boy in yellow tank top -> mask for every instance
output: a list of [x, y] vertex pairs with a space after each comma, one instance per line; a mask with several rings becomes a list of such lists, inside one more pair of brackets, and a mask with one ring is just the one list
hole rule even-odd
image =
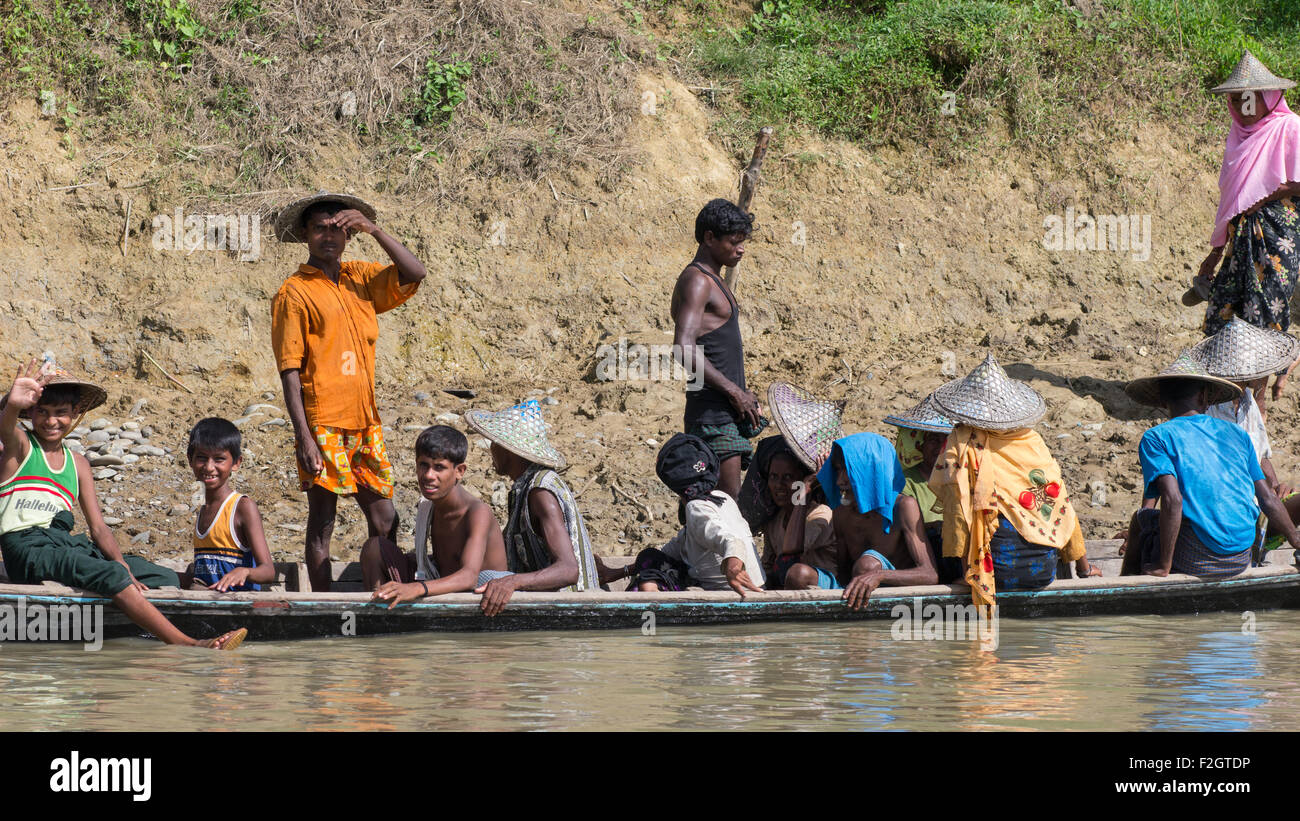
[[251, 498], [235, 492], [228, 484], [232, 474], [242, 463], [240, 432], [233, 423], [223, 418], [211, 417], [202, 420], [191, 430], [187, 447], [187, 457], [195, 478], [204, 485], [205, 503], [197, 512], [193, 540], [195, 558], [188, 574], [193, 581], [220, 592], [256, 591], [275, 580], [275, 570], [266, 541], [259, 511]]
[[[166, 643], [204, 646], [215, 649], [233, 649], [243, 642], [248, 630], [242, 628], [203, 642], [180, 632], [141, 592], [152, 587], [179, 585], [177, 573], [134, 556], [123, 556], [109, 527], [103, 521], [88, 460], [65, 446], [62, 441], [86, 412], [105, 402], [106, 392], [98, 386], [42, 367], [33, 359], [19, 368], [0, 416], [0, 550], [8, 576], [16, 584], [38, 584], [47, 579], [107, 596], [135, 623]], [[80, 507], [91, 537], [72, 534], [74, 505]], [[24, 431], [19, 422], [19, 414], [31, 417], [32, 432]]]

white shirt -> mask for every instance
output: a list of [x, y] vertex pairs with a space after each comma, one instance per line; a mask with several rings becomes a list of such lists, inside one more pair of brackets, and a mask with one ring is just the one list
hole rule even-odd
[[1235, 423], [1245, 430], [1254, 446], [1258, 460], [1262, 463], [1265, 458], [1271, 458], [1271, 447], [1263, 419], [1250, 389], [1244, 389], [1241, 400], [1232, 400], [1212, 406], [1207, 411], [1208, 416]]
[[714, 491], [718, 496], [726, 498], [719, 506], [705, 500], [693, 500], [687, 503], [685, 510], [686, 525], [662, 548], [664, 553], [687, 564], [693, 576], [705, 590], [730, 590], [721, 563], [727, 558], [735, 557], [741, 559], [750, 578], [756, 586], [762, 586], [765, 581], [757, 549], [750, 529], [734, 500], [720, 491]]

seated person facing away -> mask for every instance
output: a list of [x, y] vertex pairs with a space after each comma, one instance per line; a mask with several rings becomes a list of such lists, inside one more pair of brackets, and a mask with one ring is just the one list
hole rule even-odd
[[578, 592], [596, 589], [607, 578], [621, 578], [621, 572], [603, 567], [595, 558], [585, 523], [569, 488], [556, 471], [566, 466], [564, 457], [550, 445], [537, 401], [532, 400], [496, 413], [478, 410], [469, 411], [466, 417], [469, 426], [490, 440], [493, 470], [513, 480], [508, 503], [509, 517], [504, 536], [509, 573], [474, 589], [484, 595], [480, 607], [490, 617], [504, 609], [515, 590]]
[[[766, 468], [767, 488], [777, 512], [764, 525], [763, 567], [768, 579], [768, 589], [843, 589], [837, 578], [837, 550], [831, 510], [818, 486], [815, 475], [807, 475], [805, 466], [788, 447], [782, 447], [769, 456]], [[796, 489], [795, 482], [802, 484]]]
[[469, 591], [507, 573], [503, 536], [489, 505], [475, 498], [459, 484], [465, 473], [468, 442], [463, 434], [451, 427], [439, 425], [422, 430], [415, 444], [417, 485], [424, 499], [417, 509], [415, 528], [415, 551], [404, 554], [393, 542], [382, 536], [370, 537], [361, 550], [361, 562], [365, 586], [374, 590], [373, 601], [390, 601], [390, 607], [430, 595]]
[[[1271, 443], [1256, 395], [1262, 395], [1270, 373], [1279, 375], [1278, 385], [1282, 385], [1300, 350], [1300, 342], [1288, 334], [1258, 327], [1235, 317], [1216, 333], [1192, 347], [1189, 353], [1209, 375], [1232, 382], [1242, 391], [1240, 397], [1211, 405], [1207, 412], [1208, 416], [1239, 425], [1250, 437], [1263, 474], [1269, 485], [1284, 504], [1293, 523], [1300, 521], [1300, 495], [1278, 478], [1272, 460]], [[1276, 549], [1286, 541], [1282, 532], [1270, 524], [1267, 530], [1264, 551]]]
[[1058, 465], [1039, 434], [1031, 428], [1047, 412], [1044, 400], [1029, 385], [1009, 378], [991, 354], [968, 375], [938, 388], [932, 395], [938, 409], [956, 424], [929, 480], [944, 509], [943, 542], [944, 556], [961, 558], [974, 605], [995, 606], [996, 589], [1019, 590], [1041, 589], [1054, 581], [1058, 561], [1073, 562], [1079, 578], [1102, 574], [1087, 561], [1083, 535]]
[[[48, 579], [108, 597], [137, 625], [166, 643], [202, 646], [215, 649], [234, 649], [242, 643], [248, 632], [243, 627], [203, 642], [178, 630], [141, 592], [147, 589], [181, 584], [177, 573], [134, 556], [123, 556], [110, 529], [104, 524], [87, 458], [73, 452], [62, 442], [83, 415], [107, 399], [104, 389], [61, 373], [44, 371], [34, 359], [19, 369], [0, 417], [0, 437], [4, 454], [0, 461], [0, 550], [9, 579], [16, 584], [38, 584]], [[72, 535], [74, 504], [80, 506], [91, 537]], [[26, 433], [19, 424], [19, 414], [31, 417], [32, 431]]]
[[751, 532], [734, 499], [717, 489], [720, 462], [711, 449], [699, 437], [678, 433], [668, 441], [658, 454], [656, 472], [661, 481], [679, 497], [679, 519], [684, 526], [662, 549], [648, 548], [638, 554], [630, 587], [646, 592], [685, 590], [688, 586], [697, 585], [707, 590], [723, 590], [729, 587], [744, 597], [746, 590], [760, 592], [764, 577]]
[[1185, 354], [1159, 375], [1132, 381], [1125, 390], [1138, 403], [1165, 406], [1171, 419], [1146, 431], [1138, 447], [1146, 499], [1158, 499], [1159, 511], [1147, 503], [1132, 518], [1122, 573], [1164, 576], [1174, 572], [1209, 578], [1225, 578], [1239, 574], [1250, 566], [1260, 509], [1293, 547], [1300, 548], [1300, 535], [1263, 474], [1248, 434], [1240, 426], [1206, 415], [1208, 405], [1234, 398], [1241, 390], [1233, 384], [1205, 373], [1201, 366]]
[[191, 429], [187, 446], [187, 457], [195, 478], [204, 486], [205, 502], [197, 511], [193, 537], [194, 561], [187, 576], [192, 581], [221, 592], [255, 591], [274, 582], [276, 574], [265, 538], [260, 513], [252, 499], [236, 492], [229, 486], [230, 477], [241, 466], [241, 434], [233, 423], [223, 418], [211, 417], [202, 420]]
[[916, 500], [901, 493], [904, 484], [903, 471], [893, 445], [883, 437], [873, 433], [861, 433], [835, 440], [829, 458], [819, 471], [818, 478], [833, 512], [833, 526], [842, 565], [850, 568], [850, 580], [841, 597], [852, 610], [861, 609], [878, 586], [928, 585], [937, 583], [938, 577], [923, 535], [923, 525]]

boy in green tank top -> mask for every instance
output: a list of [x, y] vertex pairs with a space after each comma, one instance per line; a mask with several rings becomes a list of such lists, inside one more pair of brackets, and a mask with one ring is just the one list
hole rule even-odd
[[[87, 459], [64, 446], [63, 440], [86, 412], [105, 402], [106, 392], [97, 386], [42, 367], [33, 359], [25, 367], [20, 366], [0, 416], [0, 550], [9, 579], [16, 584], [37, 584], [48, 579], [107, 596], [135, 623], [166, 643], [204, 646], [215, 649], [235, 649], [248, 633], [244, 627], [204, 642], [180, 632], [141, 592], [149, 588], [180, 584], [176, 573], [135, 556], [123, 556], [111, 531], [103, 521]], [[72, 534], [74, 504], [81, 508], [91, 537]], [[19, 422], [20, 414], [31, 418], [32, 432], [24, 431]]]

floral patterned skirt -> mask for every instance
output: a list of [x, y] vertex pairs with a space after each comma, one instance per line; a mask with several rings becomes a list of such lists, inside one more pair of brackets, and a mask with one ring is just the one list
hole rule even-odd
[[1240, 214], [1229, 224], [1225, 259], [1213, 282], [1203, 330], [1207, 336], [1216, 333], [1235, 316], [1261, 328], [1287, 331], [1290, 321], [1290, 301], [1300, 275], [1300, 254], [1296, 248], [1300, 237], [1300, 198], [1291, 197], [1269, 203], [1253, 214]]

